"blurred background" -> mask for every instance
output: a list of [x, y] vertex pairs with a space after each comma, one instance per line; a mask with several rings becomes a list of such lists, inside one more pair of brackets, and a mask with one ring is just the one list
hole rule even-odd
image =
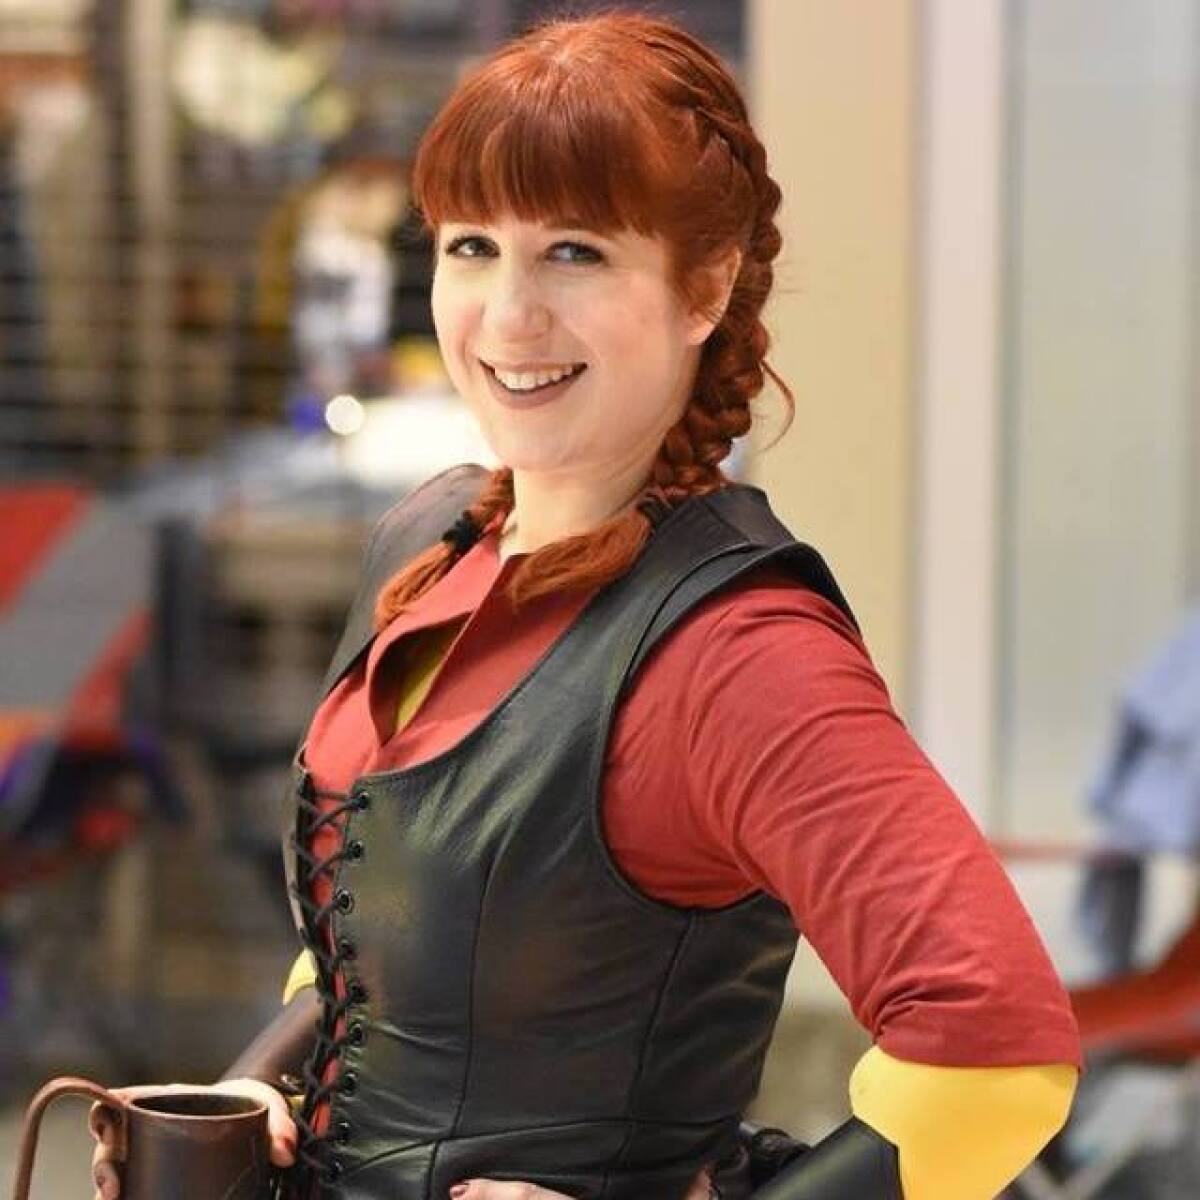
[[[408, 166], [423, 127], [464, 67], [545, 12], [593, 7], [518, 0], [0, 0], [0, 1160], [10, 1169], [21, 1112], [36, 1082], [62, 1070], [113, 1083], [215, 1078], [274, 1011], [296, 943], [287, 918], [275, 831], [286, 776], [350, 596], [365, 534], [385, 506], [443, 465], [489, 458], [442, 373], [428, 313], [429, 249], [407, 207]], [[797, 394], [796, 422], [773, 447], [783, 407], [769, 395], [738, 474], [769, 489], [783, 517], [832, 562], [903, 717], [996, 846], [1074, 992], [1092, 1068], [1070, 1129], [1013, 1192], [1036, 1200], [1159, 1199], [1200, 1195], [1200, 937], [1194, 924], [1200, 795], [1200, 0], [681, 0], [627, 5], [671, 13], [722, 53], [740, 76], [785, 196], [771, 360]], [[757, 1115], [814, 1138], [845, 1117], [847, 1071], [865, 1045], [818, 961], [799, 956]], [[53, 1118], [37, 1196], [89, 1195], [83, 1114], [66, 1104]]]

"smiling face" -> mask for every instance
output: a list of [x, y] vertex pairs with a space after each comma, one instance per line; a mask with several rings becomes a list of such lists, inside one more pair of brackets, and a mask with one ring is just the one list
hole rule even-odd
[[499, 217], [486, 224], [444, 222], [437, 231], [437, 260], [432, 292], [433, 317], [441, 350], [452, 383], [471, 407], [485, 437], [499, 460], [516, 471], [586, 479], [650, 468], [664, 436], [686, 408], [699, 359], [699, 349], [713, 323], [687, 306], [672, 285], [667, 247], [662, 241], [625, 230], [606, 234]]

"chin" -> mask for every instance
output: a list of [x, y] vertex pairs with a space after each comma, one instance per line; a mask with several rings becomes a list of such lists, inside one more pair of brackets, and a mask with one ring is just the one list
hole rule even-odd
[[515, 471], [527, 473], [565, 472], [569, 474], [573, 463], [571, 456], [513, 443], [502, 439], [487, 439], [490, 447], [498, 460], [505, 466]]
[[479, 424], [483, 437], [496, 459], [505, 466], [518, 471], [536, 471], [559, 470], [569, 466], [573, 457], [569, 450], [560, 443], [552, 444], [544, 437], [533, 437], [502, 427], [498, 423], [481, 420]]

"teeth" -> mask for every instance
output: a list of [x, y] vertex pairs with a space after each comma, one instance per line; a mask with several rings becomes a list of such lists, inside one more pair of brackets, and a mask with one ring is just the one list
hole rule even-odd
[[530, 372], [512, 373], [493, 368], [496, 377], [507, 389], [515, 391], [528, 391], [551, 384], [576, 373], [577, 368], [570, 366], [539, 372]]

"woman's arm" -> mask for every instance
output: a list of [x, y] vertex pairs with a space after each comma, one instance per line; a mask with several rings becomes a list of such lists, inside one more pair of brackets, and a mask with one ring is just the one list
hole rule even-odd
[[292, 1081], [301, 1079], [303, 1066], [313, 1047], [321, 1004], [315, 989], [309, 986], [289, 989], [285, 995], [286, 1001], [278, 1016], [257, 1035], [225, 1072], [221, 1079], [254, 1079], [268, 1083], [290, 1095], [296, 1089]]

